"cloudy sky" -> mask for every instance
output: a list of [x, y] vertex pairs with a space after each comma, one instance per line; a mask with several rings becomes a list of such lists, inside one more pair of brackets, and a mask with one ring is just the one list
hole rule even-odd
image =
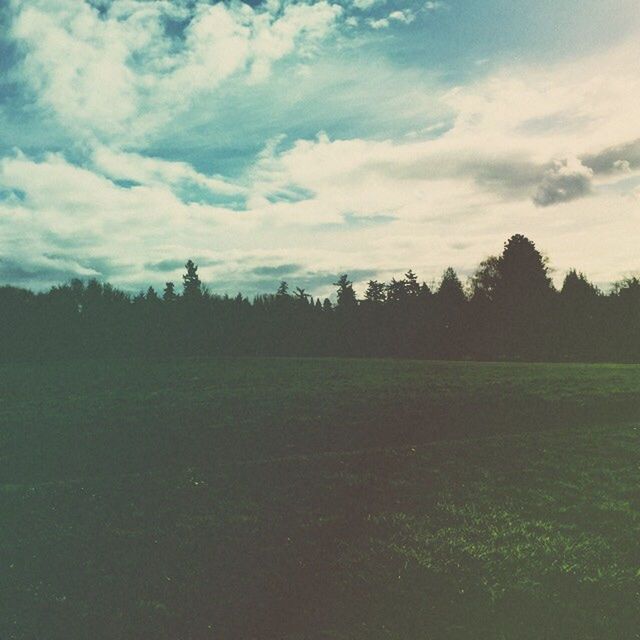
[[481, 259], [500, 250], [505, 237], [517, 232], [528, 234], [551, 259], [557, 278], [574, 265], [602, 285], [640, 269], [640, 7], [637, 0], [365, 0], [213, 2], [209, 0], [4, 0], [0, 5], [0, 281], [40, 289], [73, 277], [99, 277], [131, 290], [179, 279], [186, 257], [197, 260], [204, 281], [215, 291], [273, 291], [280, 279], [326, 294], [337, 272], [348, 272], [357, 283], [399, 275], [411, 266], [429, 283], [450, 265], [466, 276]]

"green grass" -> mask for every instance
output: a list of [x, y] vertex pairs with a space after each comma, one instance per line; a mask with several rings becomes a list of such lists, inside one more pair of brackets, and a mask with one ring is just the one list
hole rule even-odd
[[353, 360], [230, 359], [153, 362], [127, 361], [0, 367], [0, 638], [23, 640], [93, 639], [280, 639], [409, 640], [637, 639], [640, 629], [640, 366], [441, 363]]

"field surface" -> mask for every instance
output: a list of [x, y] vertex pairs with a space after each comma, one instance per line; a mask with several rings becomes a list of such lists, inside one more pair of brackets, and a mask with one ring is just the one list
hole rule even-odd
[[632, 640], [640, 638], [640, 366], [443, 363], [404, 361], [283, 359], [143, 361], [0, 365], [0, 640], [250, 640], [254, 639], [427, 640]]

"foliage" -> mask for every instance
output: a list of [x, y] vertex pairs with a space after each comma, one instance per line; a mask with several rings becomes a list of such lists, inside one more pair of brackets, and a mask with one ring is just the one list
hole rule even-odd
[[348, 274], [341, 274], [336, 282], [336, 304], [315, 298], [304, 289], [281, 282], [275, 294], [260, 295], [250, 301], [239, 293], [236, 297], [212, 295], [200, 280], [197, 266], [191, 259], [186, 263], [181, 296], [172, 282], [167, 282], [161, 297], [152, 288], [133, 296], [94, 279], [84, 283], [78, 279], [38, 294], [8, 286], [0, 287], [0, 319], [4, 330], [0, 338], [0, 358], [9, 359], [94, 355], [157, 354], [379, 356], [447, 359], [585, 361], [640, 361], [640, 280], [633, 276], [616, 283], [607, 295], [574, 269], [567, 274], [559, 292], [552, 285], [547, 260], [527, 237], [515, 234], [506, 242], [502, 254], [484, 259], [465, 287], [453, 268], [446, 269], [434, 292], [411, 271], [386, 283], [371, 279], [360, 301]]

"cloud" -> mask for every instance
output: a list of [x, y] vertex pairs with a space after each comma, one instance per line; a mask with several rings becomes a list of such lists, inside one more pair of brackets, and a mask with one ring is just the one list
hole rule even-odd
[[151, 271], [168, 272], [172, 272], [184, 268], [185, 261], [181, 259], [166, 259], [156, 262], [146, 263], [145, 268]]
[[368, 10], [376, 5], [380, 4], [384, 4], [387, 0], [353, 0], [353, 6], [360, 10]]
[[[252, 9], [248, 4], [146, 2], [142, 0], [114, 0], [94, 5], [78, 0], [13, 0], [14, 15], [10, 34], [24, 52], [22, 67], [24, 79], [42, 106], [52, 110], [63, 124], [85, 139], [93, 137], [103, 141], [138, 141], [165, 124], [177, 110], [185, 110], [198, 95], [210, 92], [235, 74], [243, 73], [253, 82], [266, 79], [274, 63], [295, 51], [300, 55], [311, 55], [315, 45], [329, 34], [342, 10], [341, 6], [323, 1], [311, 4], [288, 4], [279, 13], [271, 13], [269, 4]], [[186, 26], [178, 35], [167, 33], [167, 20], [182, 20]]]
[[367, 22], [372, 29], [377, 30], [389, 27], [390, 26], [390, 22], [388, 18], [382, 18], [378, 19], [371, 19]]
[[398, 22], [406, 24], [409, 24], [415, 20], [415, 15], [411, 10], [406, 9], [404, 10], [397, 10], [389, 13], [388, 18], [389, 20]]
[[[327, 221], [338, 220], [341, 210], [364, 216], [388, 212], [404, 217], [435, 215], [455, 203], [462, 209], [473, 198], [484, 207], [492, 194], [500, 201], [528, 201], [541, 208], [590, 195], [612, 175], [626, 175], [640, 169], [640, 145], [637, 140], [640, 111], [640, 80], [630, 71], [639, 51], [637, 45], [626, 45], [603, 56], [564, 63], [542, 70], [536, 67], [505, 68], [480, 81], [443, 93], [441, 98], [456, 114], [451, 125], [439, 137], [402, 140], [331, 139], [323, 134], [315, 140], [300, 140], [287, 149], [271, 153], [269, 163], [271, 184], [293, 184], [317, 194], [316, 200], [324, 201]], [[268, 187], [254, 184], [254, 201]], [[573, 126], [554, 126], [558, 119], [565, 123], [571, 113]], [[607, 68], [610, 72], [593, 77], [593, 68]], [[297, 211], [313, 214], [313, 202]]]
[[[640, 218], [637, 195], [640, 184], [640, 80], [635, 70], [640, 49], [636, 41], [591, 56], [543, 65], [494, 61], [457, 86], [417, 65], [382, 55], [375, 42], [400, 43], [395, 29], [376, 35], [369, 30], [367, 20], [384, 20], [397, 26], [432, 7], [352, 4], [272, 2], [252, 8], [236, 3], [141, 1], [13, 0], [12, 36], [24, 52], [20, 71], [45, 117], [43, 143], [33, 148], [34, 134], [19, 138], [22, 153], [6, 142], [0, 154], [0, 246], [8, 275], [39, 286], [75, 275], [103, 277], [129, 289], [178, 277], [188, 256], [197, 260], [203, 280], [215, 291], [273, 291], [281, 276], [322, 296], [330, 292], [337, 271], [349, 272], [361, 288], [368, 273], [385, 280], [412, 267], [429, 282], [449, 263], [464, 274], [514, 232], [527, 233], [563, 268], [578, 265], [600, 282], [638, 266], [634, 238]], [[344, 21], [358, 14], [361, 28], [348, 47], [339, 34]], [[51, 133], [53, 117], [67, 129], [71, 142]], [[323, 56], [330, 41], [340, 55]], [[38, 120], [33, 109], [28, 123]]]
[[42, 257], [21, 256], [13, 258], [0, 257], [0, 283], [22, 286], [41, 288], [42, 284], [48, 285], [52, 282], [63, 282], [75, 277], [93, 277], [99, 275], [95, 270], [83, 267], [73, 260]]
[[603, 175], [625, 173], [640, 169], [640, 139], [636, 139], [626, 143], [606, 148], [598, 153], [585, 155], [582, 160], [583, 164], [592, 169], [595, 173]]
[[566, 202], [589, 195], [592, 191], [591, 180], [594, 172], [575, 158], [555, 163], [553, 168], [546, 171], [544, 176], [533, 197], [533, 202], [538, 206], [545, 207], [557, 203]]
[[270, 266], [269, 265], [253, 267], [252, 272], [253, 273], [260, 276], [285, 276], [294, 274], [298, 272], [303, 268], [302, 265], [296, 264], [284, 264], [280, 265]]
[[375, 30], [385, 29], [394, 23], [405, 24], [405, 25], [410, 24], [416, 19], [416, 14], [408, 8], [403, 10], [395, 10], [389, 13], [386, 17], [376, 18], [370, 18], [367, 22], [370, 27]]
[[223, 196], [242, 196], [247, 192], [243, 186], [236, 184], [220, 175], [207, 176], [200, 173], [187, 163], [164, 160], [132, 152], [117, 151], [104, 146], [99, 146], [93, 150], [93, 163], [95, 168], [106, 176], [114, 180], [125, 180], [134, 181], [140, 184], [149, 185], [197, 186], [205, 189], [214, 194], [219, 194]]

